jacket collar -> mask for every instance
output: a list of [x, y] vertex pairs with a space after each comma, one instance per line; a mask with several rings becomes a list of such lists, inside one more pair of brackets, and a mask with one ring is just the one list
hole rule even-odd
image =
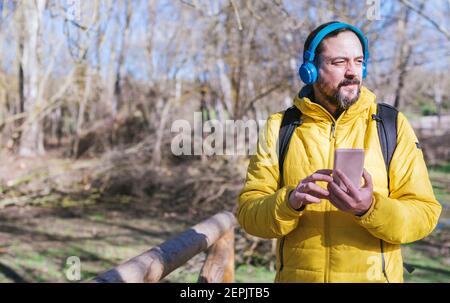
[[[294, 104], [302, 113], [302, 115], [309, 116], [315, 120], [324, 121], [335, 121], [334, 117], [323, 107], [317, 103], [311, 101], [311, 86], [304, 86], [300, 92], [294, 99]], [[338, 120], [342, 123], [352, 120], [357, 117], [374, 103], [376, 98], [375, 94], [368, 89], [362, 85], [360, 96], [356, 103], [354, 104], [347, 110], [342, 113]]]

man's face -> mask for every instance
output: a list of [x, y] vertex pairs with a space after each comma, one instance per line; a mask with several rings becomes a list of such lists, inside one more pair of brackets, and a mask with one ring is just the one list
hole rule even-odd
[[360, 41], [356, 34], [350, 31], [340, 32], [337, 36], [326, 38], [323, 42], [323, 47], [318, 59], [318, 81], [314, 85], [319, 92], [331, 103], [335, 105], [340, 109], [347, 109], [358, 100], [362, 81], [363, 49]]

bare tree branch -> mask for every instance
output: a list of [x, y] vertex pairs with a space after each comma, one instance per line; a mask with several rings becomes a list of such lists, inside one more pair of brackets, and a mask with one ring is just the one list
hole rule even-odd
[[429, 22], [440, 32], [445, 35], [448, 40], [450, 40], [450, 33], [444, 28], [440, 25], [432, 18], [424, 13], [418, 8], [409, 1], [407, 0], [400, 0], [403, 4], [418, 14], [424, 18]]
[[237, 19], [238, 27], [238, 28], [241, 32], [243, 28], [241, 22], [239, 12], [236, 4], [234, 0], [230, 0], [231, 3], [233, 7], [236, 18]]

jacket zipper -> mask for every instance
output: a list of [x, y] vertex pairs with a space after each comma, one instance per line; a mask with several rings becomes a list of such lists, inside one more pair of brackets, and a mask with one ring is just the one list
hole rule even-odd
[[[331, 127], [331, 136], [330, 140], [334, 140], [335, 136], [335, 125], [336, 125], [334, 121], [333, 120]], [[334, 145], [334, 142], [333, 143]]]
[[280, 267], [279, 271], [281, 274], [281, 270], [282, 272], [284, 266], [283, 257], [283, 247], [284, 245], [285, 237], [282, 237], [280, 241], [279, 253], [280, 259]]
[[[329, 241], [330, 237], [329, 232], [329, 226], [330, 206], [328, 203], [325, 211], [324, 226], [325, 240], [324, 238], [326, 256], [325, 257], [325, 265], [324, 282], [328, 282], [329, 280], [329, 274], [330, 252], [330, 246]], [[330, 139], [330, 143], [329, 162], [331, 165], [332, 158], [331, 158], [334, 154], [335, 134], [335, 130], [336, 124], [333, 117], [331, 126]]]
[[[329, 268], [328, 270], [329, 264], [330, 255], [329, 240], [330, 236], [329, 235], [329, 218], [331, 207], [328, 205], [325, 210], [324, 226], [325, 232], [325, 237], [324, 241], [325, 245], [326, 256], [325, 260], [326, 260], [324, 276], [324, 282], [329, 282]], [[335, 131], [337, 121], [335, 119], [324, 107], [319, 104], [316, 104], [323, 112], [327, 114], [332, 122], [331, 126], [330, 139], [330, 144], [329, 163], [333, 162], [332, 161], [332, 157], [334, 157]], [[283, 251], [284, 237], [283, 237], [280, 244], [280, 273], [283, 268]], [[338, 120], [342, 117], [344, 113], [342, 113]]]

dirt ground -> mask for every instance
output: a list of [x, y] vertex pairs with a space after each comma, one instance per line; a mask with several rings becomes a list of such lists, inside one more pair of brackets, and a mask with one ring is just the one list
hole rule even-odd
[[155, 216], [153, 208], [146, 202], [128, 201], [124, 203], [115, 203], [111, 202], [99, 205], [80, 207], [57, 208], [29, 207], [10, 207], [1, 211], [0, 216], [1, 225], [0, 230], [0, 281], [28, 282], [41, 281], [61, 282], [66, 281], [64, 272], [68, 256], [78, 256], [81, 261], [83, 279], [88, 279], [105, 270], [115, 266], [123, 261], [164, 241], [186, 228], [189, 224], [175, 215]]
[[[146, 163], [129, 163], [119, 156], [112, 155], [102, 159], [83, 159], [75, 161], [52, 155], [33, 159], [4, 155], [1, 159], [0, 181], [1, 187], [0, 212], [0, 282], [67, 282], [68, 256], [78, 256], [81, 261], [82, 280], [88, 279], [162, 242], [222, 210], [232, 210], [235, 202], [231, 197], [236, 197], [243, 180], [231, 182], [229, 172], [200, 162], [194, 167], [182, 164], [170, 170], [164, 168], [156, 170]], [[183, 268], [184, 272], [198, 274], [204, 254], [200, 254]]]

